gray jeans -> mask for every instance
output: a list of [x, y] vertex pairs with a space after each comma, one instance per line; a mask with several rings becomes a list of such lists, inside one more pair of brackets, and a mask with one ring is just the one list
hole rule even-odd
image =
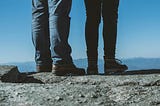
[[35, 49], [35, 60], [37, 65], [48, 65], [53, 63], [54, 64], [68, 64], [72, 63], [71, 50], [71, 48], [68, 42], [69, 33], [70, 27], [70, 19], [69, 15], [71, 7], [71, 4], [72, 0], [32, 0], [32, 38]]

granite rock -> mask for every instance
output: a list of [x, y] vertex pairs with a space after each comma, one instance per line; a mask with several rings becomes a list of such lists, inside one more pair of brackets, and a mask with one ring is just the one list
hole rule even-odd
[[3, 65], [1, 66], [0, 67], [0, 81], [3, 82], [17, 82], [18, 81], [18, 77], [20, 74], [18, 70], [17, 66], [13, 66]]
[[2, 81], [0, 84], [0, 106], [57, 106], [160, 106], [160, 73], [141, 74], [137, 74], [131, 75], [132, 74], [118, 75], [97, 75], [75, 76], [56, 76], [52, 73], [46, 72], [48, 73], [24, 73], [19, 75], [19, 78], [16, 83]]

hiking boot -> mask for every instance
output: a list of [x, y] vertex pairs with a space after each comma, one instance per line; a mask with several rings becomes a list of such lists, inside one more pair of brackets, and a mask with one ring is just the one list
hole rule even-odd
[[97, 57], [92, 57], [92, 59], [89, 55], [88, 57], [88, 61], [87, 74], [90, 75], [98, 75], [98, 70], [97, 61]]
[[90, 75], [98, 75], [98, 69], [97, 65], [95, 66], [89, 66], [87, 69], [87, 74]]
[[36, 68], [36, 72], [52, 72], [52, 65], [37, 65]]
[[61, 65], [57, 64], [52, 66], [52, 71], [55, 75], [60, 76], [73, 75], [85, 75], [85, 70], [82, 68], [78, 68], [73, 64], [63, 64]]
[[127, 65], [123, 64], [122, 63], [120, 60], [116, 59], [105, 59], [104, 70], [105, 74], [120, 74], [124, 72], [124, 71], [128, 69]]

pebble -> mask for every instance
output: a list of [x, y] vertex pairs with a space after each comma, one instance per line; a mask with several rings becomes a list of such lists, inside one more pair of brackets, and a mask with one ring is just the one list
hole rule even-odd
[[64, 99], [58, 96], [57, 97], [56, 95], [55, 100], [60, 101]]
[[93, 94], [92, 93], [91, 98], [97, 98], [99, 97], [95, 94]]
[[79, 94], [78, 96], [84, 98], [85, 96], [83, 94]]

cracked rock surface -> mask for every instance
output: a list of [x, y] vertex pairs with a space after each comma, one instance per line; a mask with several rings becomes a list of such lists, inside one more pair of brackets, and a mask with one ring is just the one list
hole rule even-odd
[[0, 106], [160, 106], [160, 74], [156, 73], [157, 74], [150, 74], [142, 75], [144, 74], [136, 75], [106, 75], [108, 76], [103, 75], [69, 76], [55, 76], [51, 73], [42, 73], [22, 74], [19, 73], [19, 80], [14, 83], [9, 82], [1, 81], [0, 86]]

